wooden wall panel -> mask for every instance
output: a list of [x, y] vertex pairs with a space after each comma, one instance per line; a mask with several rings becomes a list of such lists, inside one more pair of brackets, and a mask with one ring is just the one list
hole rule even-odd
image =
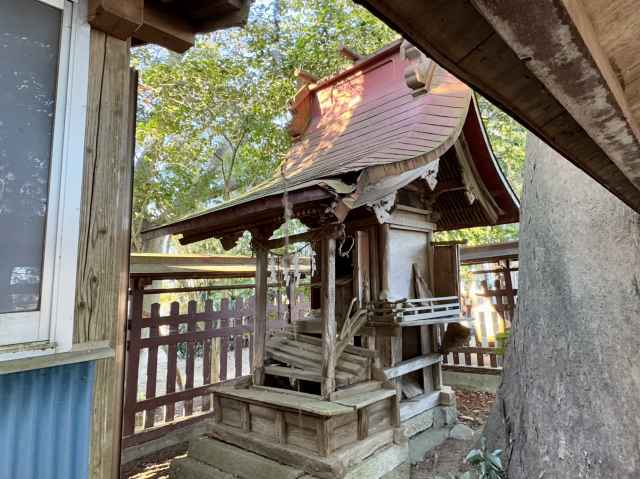
[[434, 276], [433, 287], [435, 296], [459, 296], [459, 285], [460, 281], [459, 274], [460, 263], [459, 244], [450, 244], [448, 245], [435, 245], [433, 248], [433, 265]]
[[115, 358], [97, 360], [93, 402], [92, 437], [90, 464], [90, 477], [100, 479], [117, 478], [120, 452], [119, 446], [123, 375], [130, 233], [132, 178], [133, 169], [131, 136], [133, 131], [132, 118], [134, 111], [135, 92], [129, 67], [129, 43], [93, 29], [91, 37], [91, 54], [84, 171], [74, 333], [74, 343], [108, 341], [115, 350]]

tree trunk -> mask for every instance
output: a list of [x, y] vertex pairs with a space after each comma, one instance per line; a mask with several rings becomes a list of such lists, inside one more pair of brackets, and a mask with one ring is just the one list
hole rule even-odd
[[[492, 420], [502, 419], [508, 447], [506, 461], [509, 479], [594, 478], [637, 478], [640, 470], [640, 362], [638, 356], [640, 333], [640, 243], [639, 216], [612, 195], [533, 136], [529, 134], [524, 179], [525, 190], [521, 221], [519, 311], [506, 357], [504, 377], [499, 392], [500, 399]], [[489, 430], [500, 424], [490, 421]]]

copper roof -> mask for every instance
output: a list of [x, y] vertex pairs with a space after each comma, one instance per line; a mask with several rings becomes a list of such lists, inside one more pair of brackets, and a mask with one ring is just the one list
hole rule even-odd
[[[509, 222], [517, 220], [517, 201], [498, 169], [482, 134], [478, 138], [478, 120], [469, 88], [443, 69], [423, 58], [421, 64], [413, 60], [401, 49], [401, 42], [397, 41], [335, 76], [317, 83], [303, 85], [292, 103], [293, 117], [290, 130], [298, 138], [288, 152], [282, 166], [272, 178], [243, 195], [209, 210], [168, 225], [150, 230], [149, 235], [181, 233], [192, 236], [195, 231], [209, 233], [213, 236], [234, 221], [242, 228], [243, 217], [228, 214], [243, 205], [260, 204], [268, 198], [280, 198], [285, 191], [292, 192], [314, 188], [324, 190], [331, 196], [341, 197], [351, 209], [362, 205], [362, 199], [365, 195], [369, 204], [377, 199], [370, 187], [391, 176], [396, 177], [395, 190], [402, 188], [433, 166], [437, 172], [437, 162], [458, 140], [464, 127], [472, 133], [469, 148], [478, 152], [478, 158], [488, 164], [482, 166], [488, 179], [493, 180], [492, 195], [504, 196], [500, 208]], [[414, 71], [427, 78], [423, 89], [409, 87]], [[467, 222], [462, 227], [489, 223], [481, 216]], [[384, 196], [384, 189], [378, 189], [378, 196]], [[468, 121], [467, 116], [473, 116], [477, 121]]]

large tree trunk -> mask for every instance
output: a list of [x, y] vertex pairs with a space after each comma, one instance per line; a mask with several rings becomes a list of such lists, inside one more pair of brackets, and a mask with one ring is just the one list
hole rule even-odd
[[502, 416], [507, 442], [507, 466], [510, 479], [593, 478], [638, 478], [640, 474], [640, 245], [639, 216], [536, 138], [529, 134], [524, 180], [525, 188], [521, 222], [519, 316], [514, 324], [496, 416]]

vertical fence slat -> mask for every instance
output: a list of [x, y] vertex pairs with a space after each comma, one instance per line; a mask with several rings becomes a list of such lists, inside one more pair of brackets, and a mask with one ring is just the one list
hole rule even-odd
[[484, 354], [482, 353], [477, 353], [476, 356], [477, 356], [477, 360], [478, 366], [483, 366], [485, 365], [484, 358]]
[[242, 376], [242, 364], [243, 342], [244, 337], [239, 334], [234, 337], [235, 345], [234, 344], [235, 361], [235, 377], [237, 378]]
[[[177, 344], [170, 344], [167, 348], [167, 375], [166, 390], [167, 394], [174, 393], [176, 388], [177, 368]], [[174, 420], [175, 416], [175, 404], [167, 404], [165, 411], [165, 422], [170, 422]], [[180, 307], [178, 302], [172, 302], [170, 306], [170, 318], [177, 318], [179, 315], [179, 309]], [[169, 333], [171, 335], [175, 335], [179, 333], [178, 325], [171, 325]]]
[[[235, 336], [234, 354], [235, 352], [235, 377], [237, 378], [242, 376], [243, 370], [242, 366], [243, 362], [243, 355], [244, 337], [241, 333]], [[235, 304], [235, 312], [234, 327], [242, 327], [243, 321], [243, 313], [244, 307], [242, 298], [237, 298]]]
[[[148, 348], [147, 361], [147, 371], [146, 394], [146, 399], [156, 398], [157, 374], [158, 346], [151, 346]], [[158, 336], [159, 332], [158, 324], [157, 323], [160, 316], [160, 304], [155, 303], [151, 305], [151, 314], [149, 332], [150, 330], [149, 337], [154, 338]], [[144, 429], [149, 428], [154, 426], [155, 422], [156, 408], [145, 411], [145, 416]]]
[[[220, 360], [220, 380], [224, 382], [227, 378], [228, 365], [229, 339], [227, 336], [221, 337]], [[230, 316], [229, 302], [229, 298], [223, 298], [221, 302], [221, 322], [223, 328], [228, 324]]]
[[[188, 341], [187, 346], [186, 375], [185, 386], [185, 390], [193, 389], [194, 385], [195, 353], [196, 345], [195, 341]], [[196, 332], [196, 322], [195, 317], [197, 306], [196, 301], [189, 301], [188, 306], [188, 321], [187, 326], [188, 332]], [[189, 416], [193, 414], [193, 399], [185, 400], [185, 416]]]
[[[213, 339], [206, 339], [203, 344], [203, 385], [211, 384], [211, 367]], [[210, 410], [211, 404], [211, 398], [209, 394], [202, 397], [202, 411], [206, 411]], [[205, 312], [208, 316], [213, 317], [213, 304], [212, 300], [205, 300]], [[209, 331], [213, 329], [213, 320], [206, 320], [204, 327], [205, 331]]]

